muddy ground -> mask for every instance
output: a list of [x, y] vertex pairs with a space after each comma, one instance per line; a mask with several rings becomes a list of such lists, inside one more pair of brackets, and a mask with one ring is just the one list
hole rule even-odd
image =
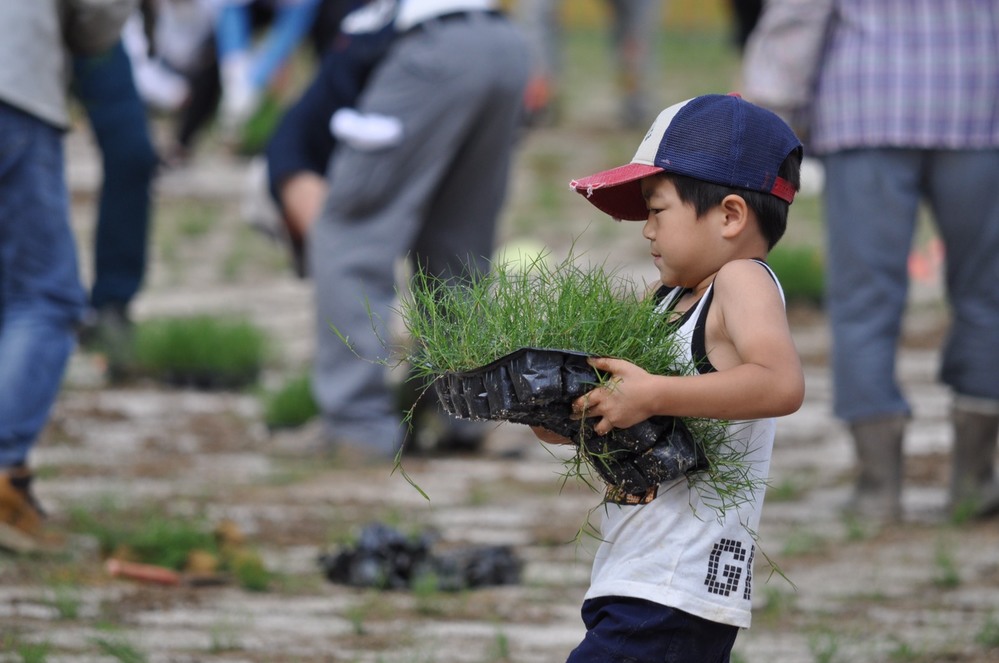
[[[578, 480], [565, 481], [563, 459], [551, 456], [522, 426], [498, 425], [479, 455], [406, 459], [405, 469], [430, 499], [388, 468], [348, 466], [314, 451], [312, 427], [272, 433], [263, 424], [260, 391], [206, 392], [143, 382], [110, 384], [101, 355], [79, 351], [74, 357], [63, 393], [32, 459], [39, 473], [38, 494], [51, 512], [51, 524], [68, 535], [66, 553], [39, 557], [0, 557], [0, 661], [53, 661], [457, 663], [548, 663], [561, 660], [584, 633], [578, 614], [595, 540], [582, 531], [600, 496]], [[860, 661], [999, 661], [999, 528], [995, 522], [954, 524], [943, 513], [948, 467], [947, 393], [934, 382], [938, 341], [947, 326], [937, 284], [931, 276], [915, 290], [899, 367], [917, 414], [908, 435], [904, 524], [877, 530], [842, 519], [838, 510], [848, 495], [853, 457], [842, 427], [830, 416], [826, 323], [820, 308], [797, 307], [791, 312], [794, 333], [807, 367], [807, 401], [800, 411], [780, 423], [760, 544], [781, 572], [770, 574], [766, 560], [757, 560], [753, 627], [739, 636], [734, 660], [754, 663]], [[310, 286], [292, 276], [282, 250], [251, 230], [243, 218], [247, 161], [219, 149], [206, 149], [187, 168], [167, 173], [158, 182], [156, 228], [148, 283], [133, 309], [137, 320], [199, 312], [245, 314], [267, 331], [275, 347], [260, 386], [268, 390], [305, 367], [312, 348]], [[607, 146], [613, 134], [587, 144], [570, 130], [550, 128], [529, 135], [518, 158], [502, 239], [542, 241], [560, 255], [572, 244], [646, 279], [651, 274], [637, 230], [608, 223], [564, 188], [569, 178], [606, 166], [611, 154], [630, 154], [634, 136], [624, 136], [625, 148]], [[445, 546], [510, 545], [525, 565], [518, 584], [458, 592], [373, 590], [333, 584], [323, 577], [316, 560], [374, 520], [439, 533]], [[236, 524], [271, 575], [265, 589], [253, 592], [230, 580], [221, 584], [162, 586], [109, 576], [94, 535], [72, 529], [80, 510], [110, 525], [142, 517]], [[85, 277], [88, 273], [94, 190], [100, 170], [85, 130], [69, 136], [70, 177]], [[798, 233], [816, 232], [818, 222], [805, 218]]]

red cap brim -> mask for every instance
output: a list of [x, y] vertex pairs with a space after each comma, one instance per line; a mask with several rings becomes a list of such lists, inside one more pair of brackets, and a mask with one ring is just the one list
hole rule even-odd
[[586, 197], [589, 202], [615, 219], [628, 220], [646, 220], [648, 216], [647, 204], [641, 192], [640, 180], [650, 175], [663, 172], [663, 168], [655, 166], [635, 163], [631, 163], [570, 182], [570, 187]]

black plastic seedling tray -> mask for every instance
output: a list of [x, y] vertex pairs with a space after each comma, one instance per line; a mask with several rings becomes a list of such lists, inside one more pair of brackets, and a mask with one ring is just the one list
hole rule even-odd
[[587, 421], [572, 418], [571, 402], [600, 384], [600, 374], [587, 363], [588, 354], [574, 351], [532, 348], [521, 348], [481, 367], [466, 371], [445, 373], [434, 382], [435, 390], [445, 411], [459, 418], [485, 420], [500, 420], [542, 427], [585, 445], [593, 466], [605, 481], [629, 494], [642, 495], [660, 483], [674, 479], [707, 466], [702, 451], [681, 419], [663, 416], [654, 417], [626, 429], [616, 429], [607, 435], [597, 435]]

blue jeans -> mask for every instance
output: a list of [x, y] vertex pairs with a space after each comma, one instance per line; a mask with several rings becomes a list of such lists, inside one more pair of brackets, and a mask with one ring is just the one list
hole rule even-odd
[[129, 59], [120, 42], [112, 50], [99, 56], [74, 58], [74, 92], [85, 108], [103, 159], [103, 179], [95, 237], [94, 281], [91, 292], [91, 305], [95, 308], [110, 304], [126, 306], [139, 290], [145, 272], [147, 241], [151, 212], [151, 187], [159, 160], [150, 137], [145, 107], [134, 85]]
[[945, 279], [952, 324], [942, 354], [940, 378], [958, 394], [999, 401], [999, 345], [996, 341], [999, 318], [999, 194], [995, 175], [999, 170], [999, 150], [862, 149], [842, 152], [824, 157], [826, 178], [825, 203], [828, 239], [827, 304], [831, 322], [835, 415], [848, 422], [910, 413], [910, 406], [897, 381], [896, 354], [908, 292], [907, 261], [913, 238], [920, 203], [927, 202], [947, 255]]
[[81, 315], [86, 301], [78, 276], [75, 241], [70, 226], [61, 131], [0, 101], [0, 468], [23, 464], [56, 399], [67, 362], [75, 344], [74, 327]]
[[582, 615], [587, 631], [585, 638], [568, 657], [567, 663], [727, 663], [738, 632], [738, 627], [713, 622], [673, 608], [640, 599], [621, 597], [605, 597], [584, 601]]

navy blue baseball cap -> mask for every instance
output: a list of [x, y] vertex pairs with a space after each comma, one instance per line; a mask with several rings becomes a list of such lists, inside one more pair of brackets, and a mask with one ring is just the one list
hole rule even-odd
[[775, 113], [746, 101], [736, 94], [724, 95], [715, 94], [696, 97], [676, 104], [662, 111], [651, 126], [630, 163], [625, 165], [572, 181], [570, 187], [586, 197], [596, 207], [614, 218], [624, 220], [646, 220], [649, 214], [640, 186], [640, 179], [661, 172], [674, 173], [717, 184], [769, 193], [791, 204], [797, 190], [789, 182], [776, 174], [789, 153], [803, 149], [801, 143], [787, 124]]

